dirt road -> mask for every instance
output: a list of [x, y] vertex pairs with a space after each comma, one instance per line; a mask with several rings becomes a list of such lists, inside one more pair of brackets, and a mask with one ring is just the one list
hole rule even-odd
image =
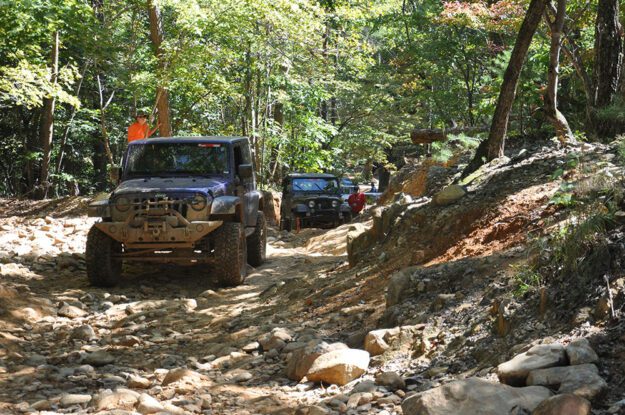
[[[112, 409], [138, 410], [144, 413], [159, 410], [172, 413], [292, 413], [298, 408], [339, 392], [338, 388], [328, 390], [287, 380], [283, 372], [289, 356], [289, 344], [297, 344], [313, 338], [336, 339], [347, 323], [354, 329], [363, 322], [357, 306], [343, 313], [360, 319], [337, 318], [337, 313], [323, 313], [323, 299], [337, 292], [334, 284], [338, 271], [347, 267], [341, 246], [323, 243], [330, 248], [321, 250], [312, 243], [307, 250], [304, 242], [321, 231], [307, 231], [297, 236], [271, 231], [267, 264], [251, 270], [244, 286], [220, 290], [215, 282], [198, 277], [193, 267], [125, 265], [125, 278], [117, 288], [105, 289], [90, 287], [87, 282], [83, 253], [86, 234], [93, 220], [56, 206], [38, 209], [26, 205], [11, 207], [0, 213], [0, 341], [0, 413], [14, 413], [45, 410], [61, 413], [89, 413]], [[284, 350], [263, 350], [257, 341], [281, 328], [290, 337]]]

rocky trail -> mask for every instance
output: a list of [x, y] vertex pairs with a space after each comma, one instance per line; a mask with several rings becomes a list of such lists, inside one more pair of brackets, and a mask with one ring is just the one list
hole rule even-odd
[[[414, 194], [398, 193], [355, 223], [332, 230], [305, 230], [298, 234], [270, 231], [267, 263], [251, 271], [244, 285], [221, 290], [214, 281], [200, 278], [193, 267], [126, 265], [123, 282], [113, 289], [92, 288], [87, 283], [83, 253], [86, 233], [92, 222], [82, 212], [80, 198], [41, 202], [0, 200], [0, 413], [201, 414], [604, 414], [625, 413], [625, 327], [619, 316], [609, 319], [604, 299], [609, 297], [617, 311], [625, 305], [624, 274], [615, 272], [606, 290], [603, 282], [576, 297], [565, 279], [519, 291], [519, 268], [531, 255], [527, 232], [549, 234], [565, 214], [550, 202], [562, 186], [552, 172], [571, 158], [570, 150], [540, 150], [490, 166], [461, 188], [446, 187], [455, 172], [453, 165], [431, 180], [437, 186], [429, 190], [431, 170], [411, 175], [426, 180]], [[601, 168], [613, 176], [617, 174], [612, 148], [599, 146], [587, 152], [583, 171], [564, 174], [587, 174]], [[623, 230], [620, 224], [609, 231], [609, 257], [596, 263], [621, 261]]]

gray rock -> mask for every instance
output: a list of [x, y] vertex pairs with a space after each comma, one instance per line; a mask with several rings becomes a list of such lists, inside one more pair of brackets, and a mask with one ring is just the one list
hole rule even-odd
[[549, 389], [539, 386], [517, 388], [476, 378], [470, 378], [451, 382], [417, 395], [413, 395], [405, 399], [401, 405], [404, 415], [439, 415], [462, 414], [496, 415], [516, 413], [511, 411], [518, 410], [532, 411], [543, 401], [551, 396]]
[[76, 306], [65, 304], [57, 311], [57, 315], [62, 317], [71, 318], [71, 319], [83, 317], [88, 314], [88, 313], [80, 308], [76, 307]]
[[364, 349], [369, 352], [371, 356], [375, 356], [383, 354], [390, 347], [384, 339], [389, 329], [381, 329], [369, 332], [365, 337], [364, 344]]
[[373, 381], [367, 380], [363, 380], [365, 381], [360, 382], [352, 389], [352, 393], [371, 393], [375, 391], [376, 389], [376, 385]]
[[595, 351], [591, 347], [587, 339], [583, 338], [574, 341], [569, 344], [566, 348], [566, 353], [569, 359], [570, 365], [578, 365], [590, 363], [595, 363], [598, 361], [598, 357]]
[[242, 350], [247, 353], [251, 353], [259, 349], [260, 345], [258, 342], [251, 342], [242, 347]]
[[468, 193], [465, 187], [460, 185], [451, 185], [444, 188], [433, 196], [433, 203], [440, 206], [450, 205], [456, 202], [462, 198]]
[[551, 397], [540, 403], [532, 413], [532, 415], [590, 415], [591, 411], [591, 404], [585, 399], [575, 395], [569, 394], [564, 394]]
[[102, 350], [96, 351], [92, 353], [88, 353], [83, 359], [83, 363], [97, 367], [102, 366], [113, 363], [115, 360], [114, 356], [107, 352]]
[[522, 386], [526, 385], [526, 379], [530, 371], [538, 369], [560, 366], [566, 364], [566, 356], [564, 348], [561, 344], [543, 344], [534, 346], [524, 353], [518, 355], [506, 362], [499, 365], [497, 369], [497, 374], [501, 382], [513, 386]]
[[37, 354], [33, 354], [28, 356], [25, 362], [27, 365], [32, 366], [38, 366], [43, 365], [47, 363], [47, 358], [44, 356]]
[[591, 400], [604, 391], [607, 387], [607, 383], [599, 376], [597, 367], [593, 364], [585, 364], [581, 365], [560, 367], [555, 367], [535, 370], [530, 372], [527, 378], [528, 385], [536, 385], [558, 387], [558, 394], [573, 394], [589, 400]]
[[80, 340], [89, 341], [93, 340], [97, 338], [96, 334], [92, 326], [88, 325], [83, 325], [73, 329], [71, 334], [71, 338]]
[[173, 383], [180, 381], [195, 382], [203, 378], [200, 374], [192, 370], [185, 368], [177, 368], [169, 371], [165, 377], [162, 382], [162, 386], [166, 386]]
[[286, 330], [282, 328], [274, 328], [271, 332], [266, 334], [259, 339], [259, 342], [265, 352], [266, 351], [274, 349], [281, 350], [285, 347], [286, 343], [292, 341], [292, 335]]
[[413, 274], [417, 273], [422, 268], [417, 266], [412, 266], [401, 270], [392, 275], [388, 284], [386, 292], [386, 307], [388, 309], [400, 303], [412, 293], [416, 290], [416, 284], [413, 280]]
[[388, 371], [378, 374], [375, 379], [375, 383], [386, 388], [391, 391], [402, 390], [406, 388], [405, 382], [397, 372]]
[[148, 379], [140, 376], [134, 375], [130, 375], [127, 382], [127, 386], [130, 388], [141, 389], [147, 389], [151, 386], [152, 382]]
[[93, 396], [86, 394], [63, 394], [59, 402], [60, 406], [65, 407], [76, 405], [85, 404], [90, 402]]
[[164, 411], [165, 409], [161, 403], [157, 400], [149, 395], [145, 393], [140, 395], [138, 403], [136, 410], [142, 414], [152, 414]]
[[131, 390], [124, 388], [119, 388], [112, 392], [109, 390], [101, 392], [94, 397], [90, 405], [99, 411], [110, 409], [125, 409], [129, 410], [134, 408], [139, 399], [140, 394]]
[[235, 370], [228, 372], [227, 376], [229, 377], [232, 382], [239, 383], [245, 382], [251, 380], [253, 377], [252, 373], [248, 372], [248, 371], [240, 369], [235, 369]]

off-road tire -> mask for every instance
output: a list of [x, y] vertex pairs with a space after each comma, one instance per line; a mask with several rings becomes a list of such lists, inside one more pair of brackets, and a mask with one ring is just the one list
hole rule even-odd
[[254, 233], [247, 238], [247, 260], [250, 265], [254, 267], [258, 267], [264, 263], [266, 259], [267, 229], [266, 224], [266, 220], [263, 212], [259, 210]]
[[238, 286], [244, 282], [247, 272], [247, 247], [245, 234], [243, 225], [235, 222], [225, 222], [214, 232], [215, 252], [215, 272], [220, 285], [223, 286]]
[[120, 257], [114, 257], [122, 253], [122, 245], [101, 231], [97, 227], [92, 226], [87, 235], [86, 252], [86, 266], [87, 276], [91, 285], [101, 287], [111, 287], [116, 285], [121, 278], [123, 261]]

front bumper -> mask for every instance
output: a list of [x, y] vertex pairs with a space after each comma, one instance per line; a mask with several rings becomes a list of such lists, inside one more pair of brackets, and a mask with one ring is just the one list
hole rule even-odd
[[122, 243], [129, 249], [147, 249], [192, 248], [195, 243], [222, 225], [223, 221], [188, 221], [177, 212], [169, 210], [169, 215], [147, 215], [131, 214], [124, 222], [101, 222], [94, 225], [100, 230], [112, 238]]

